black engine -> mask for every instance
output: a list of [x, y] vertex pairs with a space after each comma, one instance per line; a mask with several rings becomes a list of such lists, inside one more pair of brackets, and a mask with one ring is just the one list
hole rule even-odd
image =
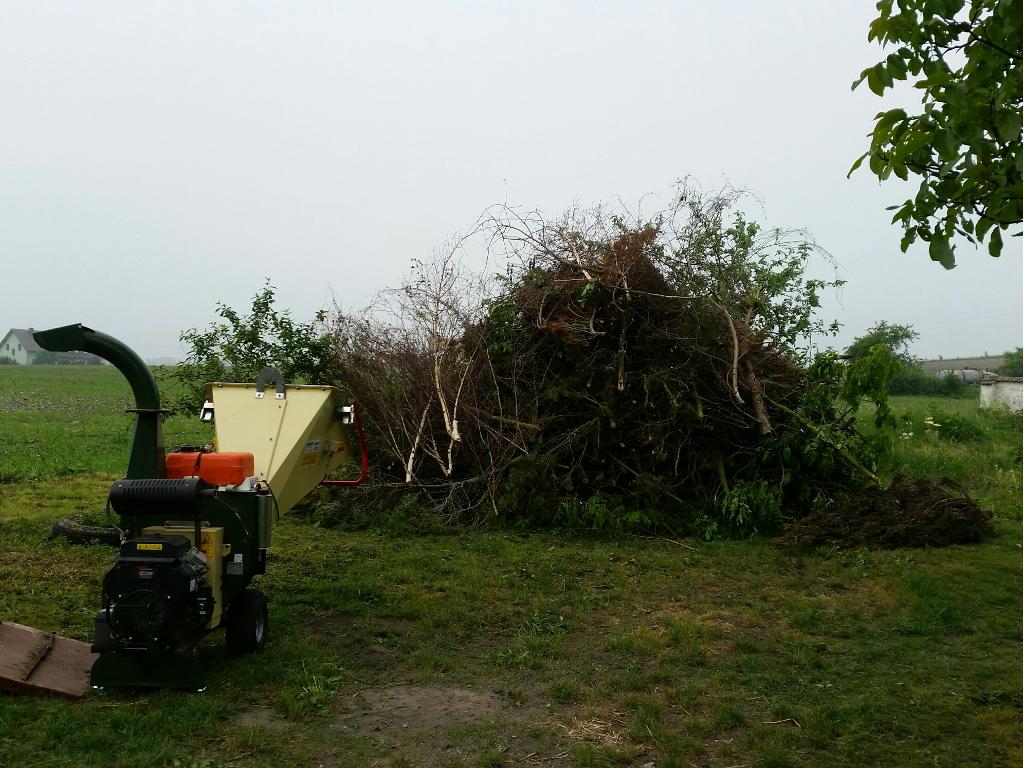
[[151, 651], [183, 650], [199, 636], [212, 615], [215, 600], [205, 577], [208, 569], [205, 557], [186, 536], [153, 534], [139, 536], [124, 542], [116, 561], [103, 580], [103, 608], [96, 617], [97, 627], [95, 650], [102, 651], [114, 648]]

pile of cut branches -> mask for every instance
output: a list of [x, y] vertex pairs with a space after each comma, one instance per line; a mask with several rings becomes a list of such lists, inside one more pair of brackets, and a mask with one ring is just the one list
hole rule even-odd
[[532, 523], [598, 528], [647, 527], [709, 535], [775, 529], [786, 507], [874, 479], [869, 447], [853, 426], [852, 412], [866, 395], [882, 402], [889, 361], [877, 355], [862, 362], [855, 376], [833, 354], [811, 360], [799, 347], [809, 334], [828, 330], [816, 316], [819, 290], [837, 283], [807, 278], [807, 266], [818, 249], [805, 233], [762, 229], [736, 212], [737, 194], [702, 195], [683, 185], [672, 208], [642, 220], [597, 209], [571, 211], [555, 222], [504, 207], [490, 212], [477, 230], [488, 237], [491, 255], [505, 259], [506, 271], [493, 281], [465, 271], [461, 257], [463, 240], [454, 241], [429, 262], [416, 263], [412, 280], [386, 297], [389, 313], [336, 318], [335, 332], [344, 361], [342, 383], [360, 400], [373, 426], [379, 485], [414, 489], [452, 517], [499, 517]]

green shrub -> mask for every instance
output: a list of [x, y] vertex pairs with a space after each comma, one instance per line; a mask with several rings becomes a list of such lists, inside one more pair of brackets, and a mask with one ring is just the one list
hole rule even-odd
[[982, 412], [969, 416], [943, 410], [934, 409], [926, 412], [914, 411], [901, 415], [897, 430], [908, 440], [915, 435], [932, 434], [945, 442], [955, 443], [979, 444], [988, 440], [988, 428], [984, 422], [990, 421], [989, 415]]
[[277, 368], [287, 383], [332, 383], [336, 378], [337, 351], [334, 338], [325, 326], [326, 313], [323, 309], [316, 313], [313, 321], [308, 323], [295, 322], [288, 310], [279, 310], [276, 305], [276, 290], [267, 279], [261, 290], [253, 297], [249, 314], [240, 313], [224, 304], [218, 302], [216, 313], [223, 321], [211, 324], [206, 330], [190, 329], [181, 333], [181, 340], [189, 349], [186, 359], [167, 374], [176, 381], [181, 391], [176, 407], [191, 410], [198, 408], [204, 400], [206, 384], [215, 381], [252, 382], [268, 365]]
[[1005, 353], [1003, 364], [999, 366], [998, 371], [1001, 375], [1019, 377], [1024, 376], [1024, 348], [1018, 346], [1016, 349]]
[[630, 530], [651, 528], [652, 516], [645, 510], [630, 506], [618, 496], [605, 494], [600, 492], [583, 501], [575, 497], [564, 499], [558, 505], [554, 520], [557, 527], [576, 530], [582, 529], [600, 532], [618, 532]]
[[727, 532], [732, 534], [767, 533], [779, 529], [782, 521], [781, 496], [778, 489], [761, 482], [739, 481], [724, 493], [719, 501], [718, 508], [719, 516]]
[[916, 364], [904, 365], [889, 381], [889, 393], [895, 395], [923, 395], [957, 397], [963, 395], [968, 388], [961, 379], [952, 373], [939, 377], [925, 370]]
[[976, 419], [956, 414], [941, 412], [936, 412], [933, 417], [933, 422], [939, 424], [938, 431], [939, 437], [950, 442], [961, 443], [983, 443], [987, 438], [985, 429]]

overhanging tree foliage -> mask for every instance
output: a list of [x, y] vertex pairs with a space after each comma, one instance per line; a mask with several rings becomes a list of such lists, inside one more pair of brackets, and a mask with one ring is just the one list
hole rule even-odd
[[921, 177], [916, 196], [888, 209], [896, 211], [891, 221], [904, 229], [901, 247], [904, 253], [917, 238], [928, 242], [930, 257], [948, 269], [956, 265], [953, 240], [958, 234], [974, 244], [987, 242], [990, 255], [1001, 255], [1004, 232], [1022, 221], [1022, 79], [1022, 0], [882, 0], [876, 4], [880, 14], [870, 25], [868, 40], [896, 48], [885, 59], [862, 72], [852, 88], [866, 81], [871, 91], [880, 96], [896, 82], [914, 78], [914, 87], [922, 91], [922, 109], [918, 115], [897, 108], [878, 113], [869, 148], [852, 166], [851, 175], [867, 158], [870, 169], [879, 179]]

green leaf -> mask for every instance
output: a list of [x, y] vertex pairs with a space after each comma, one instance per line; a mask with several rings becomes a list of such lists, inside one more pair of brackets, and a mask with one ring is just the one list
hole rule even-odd
[[863, 70], [858, 78], [853, 82], [851, 86], [851, 90], [855, 90], [859, 86], [861, 82], [863, 82], [870, 72], [870, 68], [868, 68]]
[[894, 53], [886, 57], [886, 62], [889, 73], [896, 79], [902, 80], [906, 78], [907, 69], [904, 60], [898, 55]]
[[903, 109], [894, 109], [880, 114], [873, 132], [873, 142], [880, 143], [891, 130], [896, 123], [906, 119], [907, 115]]
[[996, 126], [999, 137], [1004, 142], [1011, 141], [1016, 138], [1019, 139], [1022, 129], [1022, 122], [1020, 112], [1012, 112], [1006, 111], [997, 116], [996, 121]]
[[877, 38], [877, 39], [882, 40], [888, 30], [889, 26], [888, 20], [881, 18], [877, 18], [869, 25], [868, 40], [869, 42]]
[[944, 201], [953, 200], [961, 190], [961, 183], [955, 178], [946, 178], [934, 186], [934, 191], [937, 196]]
[[1001, 232], [1000, 228], [994, 228], [989, 243], [988, 250], [991, 257], [998, 257], [1000, 256], [1003, 244]]
[[960, 143], [951, 131], [945, 128], [941, 128], [934, 133], [933, 140], [933, 145], [938, 152], [943, 161], [948, 161], [956, 158], [959, 153]]
[[947, 270], [955, 267], [955, 257], [948, 238], [938, 233], [933, 233], [933, 238], [929, 244], [929, 254], [931, 259], [940, 263]]
[[851, 167], [847, 175], [847, 179], [860, 167], [863, 161], [870, 153], [870, 151], [864, 153], [859, 157], [857, 159]]
[[912, 215], [913, 209], [913, 203], [909, 201], [902, 206], [892, 218], [891, 223], [895, 223], [898, 221], [908, 221]]
[[925, 128], [918, 122], [913, 129], [906, 132], [903, 136], [899, 144], [895, 148], [893, 154], [893, 160], [902, 161], [930, 143], [932, 135], [930, 131]]
[[905, 232], [900, 244], [901, 252], [906, 253], [910, 245], [916, 240], [917, 236], [915, 229], [910, 229]]
[[879, 67], [881, 65], [877, 65], [867, 71], [867, 81], [869, 89], [874, 93], [879, 96], [883, 95], [885, 87]]

